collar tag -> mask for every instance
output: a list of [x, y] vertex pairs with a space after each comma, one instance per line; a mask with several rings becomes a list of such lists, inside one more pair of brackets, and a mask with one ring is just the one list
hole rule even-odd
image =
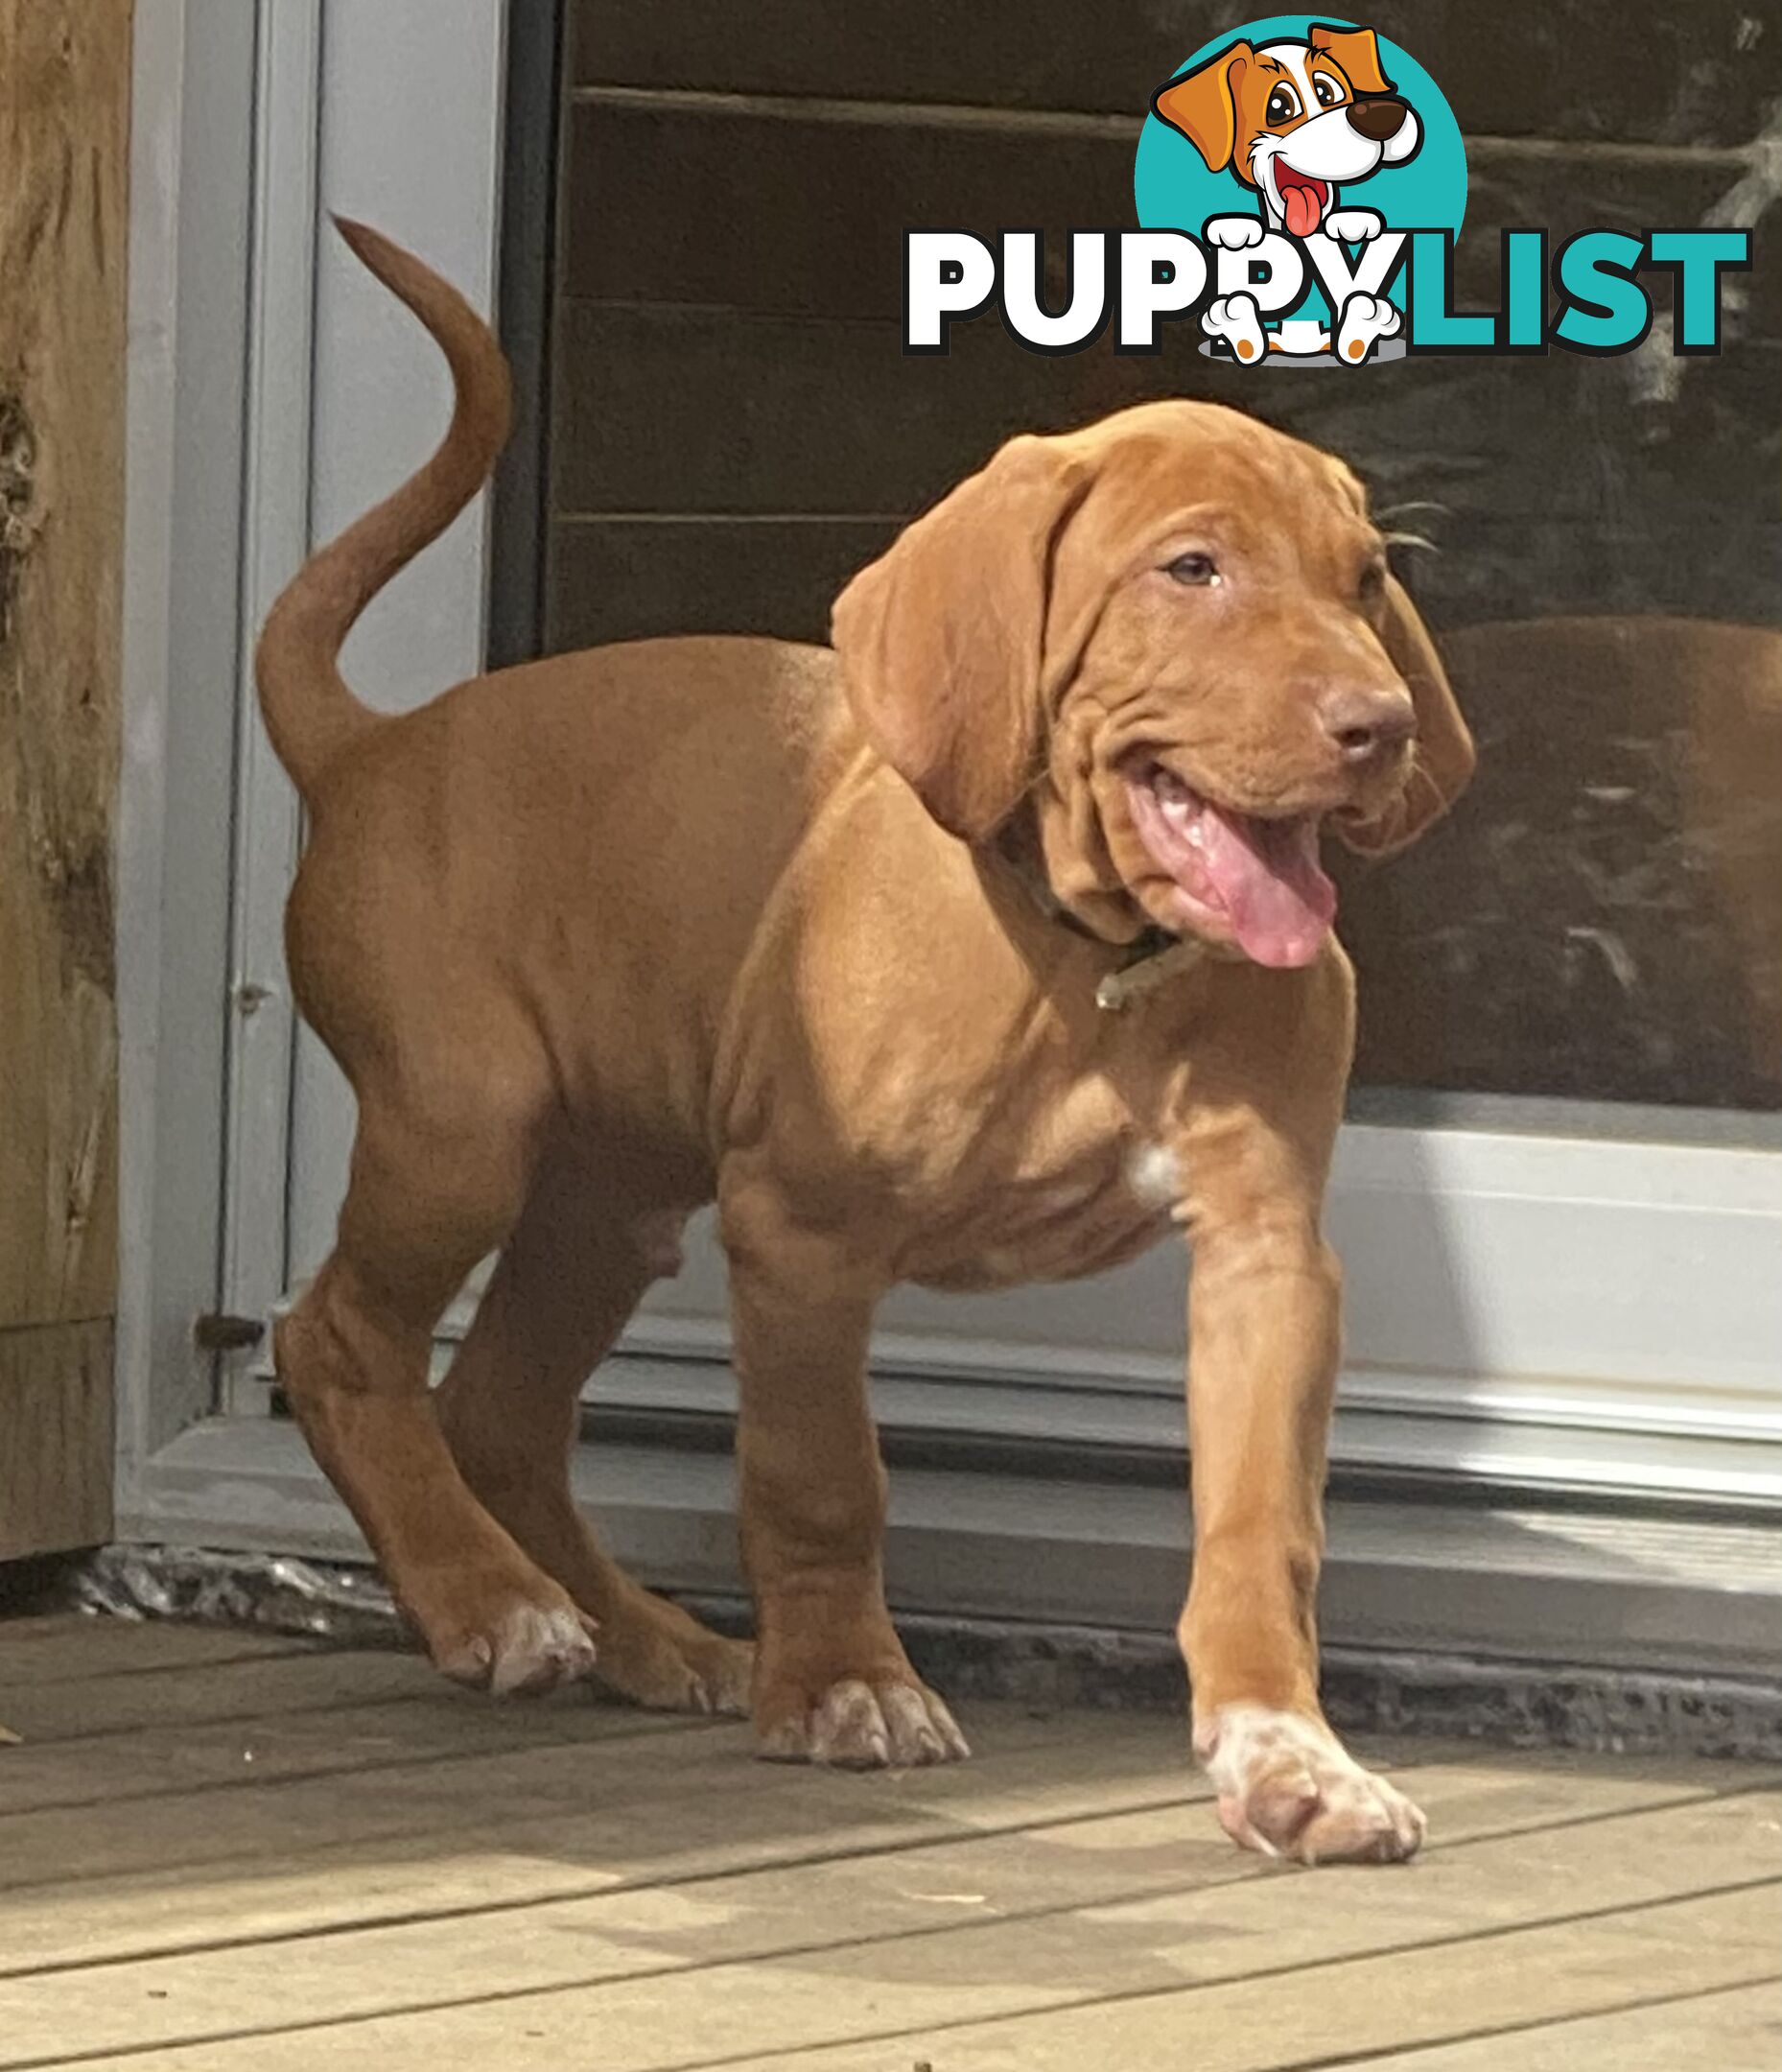
[[1134, 1001], [1199, 961], [1204, 946], [1194, 939], [1174, 936], [1153, 928], [1133, 946], [1134, 953], [1119, 969], [1103, 977], [1096, 987], [1096, 1006], [1106, 1012], [1122, 1012]]

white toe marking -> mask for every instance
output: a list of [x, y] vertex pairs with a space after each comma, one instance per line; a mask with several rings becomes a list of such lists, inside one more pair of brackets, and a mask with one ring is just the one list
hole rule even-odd
[[1172, 1148], [1160, 1142], [1147, 1142], [1136, 1146], [1129, 1155], [1126, 1164], [1127, 1183], [1132, 1192], [1146, 1206], [1161, 1210], [1173, 1209], [1181, 1200], [1184, 1189], [1184, 1175], [1181, 1160]]
[[1327, 1729], [1302, 1715], [1257, 1706], [1238, 1704], [1222, 1707], [1212, 1717], [1210, 1733], [1197, 1735], [1207, 1772], [1222, 1797], [1243, 1801], [1257, 1776], [1284, 1756], [1299, 1757], [1315, 1782], [1328, 1811], [1348, 1810], [1374, 1795], [1376, 1778], [1354, 1760]]

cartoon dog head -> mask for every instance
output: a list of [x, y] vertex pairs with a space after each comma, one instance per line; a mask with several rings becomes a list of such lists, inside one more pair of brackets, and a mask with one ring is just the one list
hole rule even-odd
[[1153, 99], [1158, 116], [1190, 140], [1212, 171], [1230, 170], [1243, 184], [1260, 192], [1270, 225], [1302, 238], [1316, 232], [1336, 205], [1338, 182], [1364, 179], [1384, 165], [1402, 164], [1415, 153], [1422, 138], [1419, 119], [1382, 72], [1374, 31], [1311, 25], [1305, 41], [1273, 43], [1260, 49], [1241, 40], [1191, 73], [1170, 81]]

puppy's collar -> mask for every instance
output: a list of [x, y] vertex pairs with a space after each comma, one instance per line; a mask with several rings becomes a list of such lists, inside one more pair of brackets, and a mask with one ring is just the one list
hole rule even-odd
[[1192, 937], [1179, 936], [1156, 924], [1149, 924], [1126, 945], [1110, 944], [1059, 900], [1044, 876], [1020, 855], [1004, 849], [1003, 858], [1037, 908], [1045, 917], [1087, 941], [1120, 953], [1120, 962], [1099, 979], [1094, 993], [1097, 1007], [1106, 1012], [1122, 1012], [1136, 1000], [1199, 962], [1207, 947]]

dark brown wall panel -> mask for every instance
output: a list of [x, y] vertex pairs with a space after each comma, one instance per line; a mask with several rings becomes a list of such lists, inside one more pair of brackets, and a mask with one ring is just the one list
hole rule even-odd
[[[671, 522], [598, 517], [553, 522], [547, 647], [555, 649], [676, 632], [752, 632], [799, 639], [827, 639], [828, 606], [847, 577], [896, 533], [898, 518], [836, 520], [692, 518]], [[1476, 520], [1463, 538], [1434, 554], [1400, 555], [1400, 562], [1432, 626], [1448, 630], [1502, 619], [1584, 612], [1666, 613], [1742, 624], [1782, 620], [1782, 525], [1732, 524], [1708, 531], [1558, 524], [1519, 515]], [[1538, 741], [1532, 735], [1518, 752], [1536, 754]]]
[[[851, 4], [846, 0], [761, 0], [745, 8], [716, 0], [653, 0], [648, 6], [576, 0], [575, 78], [586, 83], [1124, 113], [1141, 111], [1152, 90], [1207, 39], [1226, 34], [1242, 12], [1206, 0], [1038, 8], [1028, 0], [936, 0], [906, 7]], [[1748, 142], [1782, 87], [1782, 41], [1774, 16], [1749, 0], [1579, 0], [1507, 9], [1472, 0], [1382, 0], [1356, 14], [1413, 55], [1440, 83], [1466, 134], [1643, 141], [1686, 146]]]
[[[582, 99], [571, 112], [565, 291], [572, 295], [633, 301], [689, 303], [769, 313], [902, 320], [903, 238], [907, 227], [1043, 228], [1061, 281], [1067, 230], [1131, 224], [1134, 126], [1067, 125], [1051, 134], [993, 120], [938, 126], [760, 109], [748, 104], [692, 106]], [[1471, 153], [1468, 216], [1455, 258], [1459, 306], [1496, 306], [1500, 227], [1543, 224], [1558, 241], [1586, 226], [1630, 230], [1694, 224], [1746, 168], [1725, 153], [1598, 150], [1581, 154], [1559, 146], [1481, 145]], [[1753, 282], [1755, 334], [1779, 336], [1777, 284], [1760, 270]]]
[[[1684, 364], [1674, 398], [1646, 398], [1643, 364], [1556, 353], [1543, 360], [1417, 359], [1362, 370], [1234, 366], [1203, 359], [1184, 329], [1157, 359], [1116, 355], [1104, 341], [1078, 357], [1055, 359], [1018, 350], [996, 323], [963, 327], [949, 357], [905, 357], [893, 328], [658, 306], [644, 309], [580, 302], [564, 311], [554, 445], [557, 507], [571, 511], [911, 513], [935, 498], [1016, 431], [1067, 429], [1132, 403], [1177, 394], [1234, 404], [1351, 459], [1383, 504], [1414, 499], [1442, 503], [1446, 518], [1424, 514], [1418, 529], [1441, 533], [1470, 514], [1536, 513], [1624, 527], [1642, 512], [1664, 527], [1775, 506], [1781, 443], [1782, 347], [1736, 346], [1720, 362]], [[1750, 602], [1767, 618], [1782, 600], [1754, 587]], [[662, 436], [663, 397], [674, 398], [673, 437]]]
[[827, 642], [830, 603], [849, 576], [881, 551], [898, 530], [897, 522], [688, 520], [680, 522], [595, 519], [553, 523], [548, 593], [548, 649], [569, 649], [620, 640], [674, 634], [744, 633]]

